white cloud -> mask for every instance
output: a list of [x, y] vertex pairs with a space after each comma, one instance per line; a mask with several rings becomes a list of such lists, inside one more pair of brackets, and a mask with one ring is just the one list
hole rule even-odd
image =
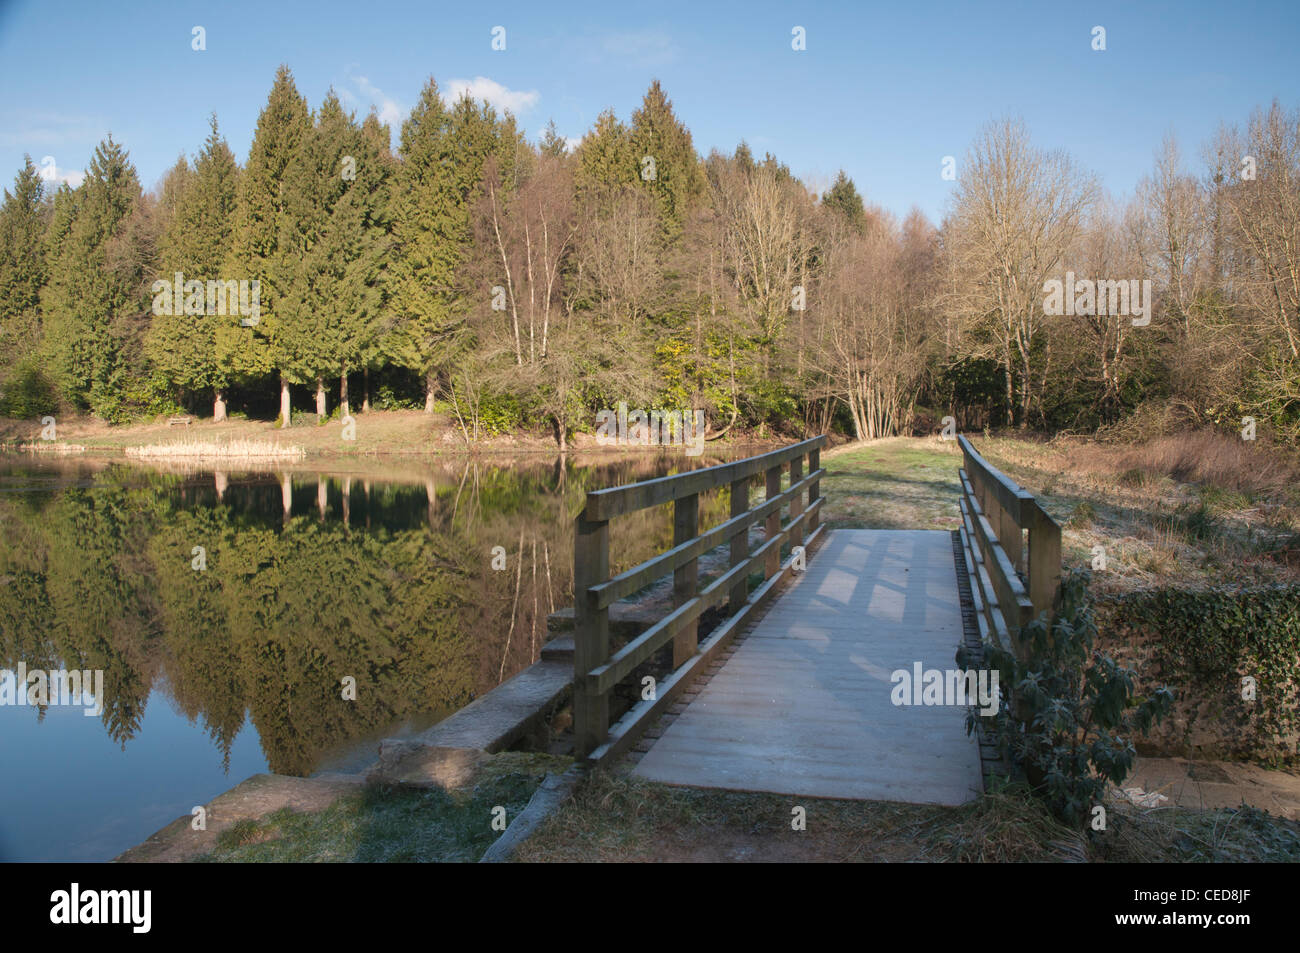
[[535, 90], [524, 91], [512, 90], [486, 77], [478, 76], [471, 80], [461, 79], [450, 79], [445, 87], [448, 99], [454, 101], [467, 93], [472, 99], [485, 101], [496, 108], [518, 114], [532, 109], [540, 99], [540, 94]]
[[[376, 107], [379, 121], [395, 129], [399, 129], [408, 112], [394, 99], [385, 94], [364, 76], [356, 74], [349, 70], [349, 79], [356, 84], [361, 94], [361, 98], [365, 103]], [[345, 88], [341, 93], [341, 97], [350, 103], [358, 100]]]
[[575, 137], [565, 136], [564, 138], [566, 145], [570, 151], [576, 150], [583, 140], [584, 137]]
[[45, 157], [36, 163], [38, 171], [48, 190], [56, 190], [63, 182], [74, 188], [79, 187], [85, 178], [84, 170], [60, 168], [55, 164], [46, 162], [50, 157]]

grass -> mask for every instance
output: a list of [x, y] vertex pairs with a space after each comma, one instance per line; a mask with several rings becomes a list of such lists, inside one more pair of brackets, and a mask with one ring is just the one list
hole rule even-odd
[[824, 509], [824, 521], [833, 528], [938, 529], [952, 530], [960, 525], [958, 502], [960, 491], [957, 474], [962, 459], [956, 443], [935, 438], [889, 438], [865, 444], [840, 448], [823, 455], [823, 465], [828, 472], [820, 487], [827, 500]]
[[304, 448], [244, 439], [233, 439], [225, 442], [207, 441], [183, 441], [126, 447], [125, 454], [129, 457], [156, 460], [201, 460], [214, 459], [243, 461], [264, 460], [301, 459], [305, 454]]
[[504, 807], [507, 822], [522, 810], [548, 771], [562, 772], [570, 762], [566, 759], [537, 754], [505, 753], [494, 756], [476, 778], [475, 786], [470, 790], [414, 789], [374, 786], [344, 797], [320, 812], [277, 811], [258, 821], [242, 820], [218, 835], [215, 849], [195, 861], [212, 863], [247, 862], [476, 862], [501, 833], [492, 827], [494, 808]]
[[1201, 431], [1176, 438], [1159, 438], [1132, 446], [1066, 439], [1043, 442], [1005, 436], [976, 440], [982, 454], [1033, 494], [1062, 525], [1065, 565], [1090, 565], [1095, 545], [1104, 547], [1107, 571], [1096, 575], [1094, 585], [1100, 591], [1160, 585], [1247, 584], [1300, 580], [1300, 472], [1284, 451], [1251, 445], [1230, 435]]
[[[552, 816], [520, 850], [516, 859], [525, 862], [607, 861], [658, 862], [692, 861], [937, 862], [985, 863], [1073, 861], [1141, 861], [1186, 862], [1234, 860], [1300, 861], [1300, 825], [1251, 809], [1200, 811], [1138, 808], [1124, 803], [1111, 804], [1107, 831], [1088, 836], [1059, 824], [1023, 785], [1004, 785], [961, 807], [948, 807], [876, 801], [848, 801], [674, 787], [607, 772], [595, 772], [586, 779], [563, 810]], [[793, 830], [793, 807], [806, 811], [806, 830]]]

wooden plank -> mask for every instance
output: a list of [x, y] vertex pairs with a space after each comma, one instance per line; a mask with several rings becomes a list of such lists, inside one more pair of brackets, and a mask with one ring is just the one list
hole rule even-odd
[[[978, 750], [964, 730], [965, 707], [900, 707], [892, 704], [890, 671], [921, 662], [925, 668], [949, 668], [963, 632], [950, 533], [933, 531], [839, 531], [829, 534], [827, 546], [685, 710], [635, 767], [634, 773], [660, 782], [828, 797], [887, 797], [903, 801], [960, 803], [976, 795], [981, 786]], [[831, 624], [827, 614], [805, 608], [837, 602], [841, 617], [859, 620], [855, 628]], [[877, 627], [872, 620], [923, 618], [928, 622]]]
[[[734, 615], [707, 636], [695, 657], [658, 684], [654, 698], [636, 703], [609, 731], [607, 741], [589, 753], [586, 758], [589, 762], [600, 765], [607, 764], [629, 749], [696, 676], [707, 667], [745, 625], [750, 615], [768, 602], [778, 586], [790, 572], [793, 561], [791, 557], [780, 567], [777, 574], [768, 579], [749, 595], [746, 607], [739, 613]], [[813, 554], [826, 537], [825, 527], [821, 527], [807, 538], [806, 551]]]
[[[699, 535], [699, 498], [697, 494], [677, 498], [674, 507], [674, 545], [685, 544]], [[696, 597], [698, 586], [698, 561], [692, 558], [674, 571], [673, 605], [680, 606]], [[679, 667], [696, 654], [698, 623], [693, 619], [684, 624], [673, 640], [673, 668]]]
[[[719, 604], [727, 597], [735, 580], [744, 578], [758, 566], [763, 564], [769, 552], [778, 551], [788, 532], [789, 526], [773, 540], [766, 541], [742, 563], [713, 580], [693, 598], [683, 603], [626, 644], [603, 665], [594, 668], [583, 680], [593, 692], [606, 693], [656, 651], [688, 626], [693, 626], [700, 615], [711, 606]], [[793, 554], [787, 561], [786, 566], [793, 562]]]
[[[805, 508], [802, 493], [797, 493], [790, 503], [790, 511], [791, 521], [793, 525], [791, 531], [791, 546], [802, 546], [804, 535], [804, 524], [802, 516]], [[789, 483], [792, 488], [799, 485], [802, 479], [803, 457], [799, 456], [790, 461], [790, 470]]]
[[1062, 572], [1061, 565], [1061, 528], [1035, 500], [1030, 510], [1028, 567], [1029, 595], [1033, 608], [1034, 618], [1045, 611], [1050, 621], [1055, 615], [1058, 605]]
[[987, 492], [1011, 518], [1022, 525], [1021, 507], [1024, 500], [1033, 498], [1006, 476], [986, 461], [975, 449], [968, 439], [963, 435], [959, 435], [958, 441], [964, 455], [966, 470], [980, 494]]
[[796, 444], [742, 460], [623, 486], [588, 492], [586, 505], [590, 518], [607, 520], [619, 515], [708, 491], [781, 465], [796, 457], [801, 457], [812, 449], [825, 446], [827, 439], [824, 434]]
[[[810, 474], [818, 474], [822, 472], [820, 465], [820, 448], [814, 448], [808, 454]], [[820, 479], [814, 479], [811, 483], [808, 496], [810, 505], [820, 497]], [[820, 517], [814, 512], [809, 525], [810, 531], [815, 531], [819, 524]]]
[[608, 609], [594, 606], [585, 593], [590, 585], [607, 577], [609, 560], [609, 528], [607, 520], [590, 520], [585, 510], [575, 520], [574, 569], [575, 616], [574, 677], [574, 726], [576, 750], [581, 754], [604, 743], [609, 723], [608, 696], [592, 691], [585, 674], [604, 663], [609, 655]]
[[[732, 482], [730, 492], [730, 513], [733, 520], [747, 513], [749, 509], [749, 476]], [[734, 568], [749, 560], [749, 523], [737, 529], [730, 538], [730, 566]], [[732, 614], [741, 611], [748, 599], [748, 578], [741, 578], [732, 587], [729, 597], [729, 607]]]
[[673, 571], [689, 561], [730, 540], [739, 529], [748, 527], [774, 513], [779, 513], [779, 509], [811, 482], [814, 475], [810, 474], [796, 487], [792, 487], [743, 514], [729, 519], [716, 527], [635, 566], [613, 578], [590, 588], [598, 606], [609, 606]]
[[[777, 498], [780, 494], [781, 467], [777, 465], [767, 469], [765, 477], [766, 499], [771, 500]], [[769, 543], [781, 534], [781, 520], [779, 507], [767, 516], [765, 526], [765, 536]], [[768, 557], [765, 567], [765, 577], [771, 578], [778, 572], [780, 562], [779, 549], [770, 547]]]

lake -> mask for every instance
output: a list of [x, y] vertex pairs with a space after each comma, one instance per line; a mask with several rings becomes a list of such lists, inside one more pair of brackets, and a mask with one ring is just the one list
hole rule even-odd
[[[592, 463], [451, 458], [379, 464], [221, 470], [152, 467], [123, 461], [0, 455], [0, 670], [47, 673], [87, 671], [86, 695], [59, 698], [55, 689], [7, 698], [0, 711], [0, 861], [106, 861], [258, 771], [293, 775], [360, 770], [375, 760], [379, 739], [422, 731], [537, 659], [546, 635], [546, 614], [571, 603], [572, 525], [586, 491], [721, 462], [721, 456], [626, 454]], [[624, 517], [612, 535], [611, 565], [616, 572], [671, 546], [671, 512], [664, 507]], [[725, 495], [701, 501], [705, 526], [725, 519]]]

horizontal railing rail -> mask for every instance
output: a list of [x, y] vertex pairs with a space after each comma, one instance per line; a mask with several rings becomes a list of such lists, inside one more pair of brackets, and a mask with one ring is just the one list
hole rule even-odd
[[[574, 664], [574, 726], [577, 754], [599, 764], [626, 750], [647, 726], [738, 631], [743, 620], [773, 592], [775, 586], [797, 562], [796, 546], [806, 553], [823, 533], [820, 452], [826, 444], [825, 435], [742, 460], [625, 486], [588, 492], [583, 512], [575, 518], [574, 577], [575, 617]], [[674, 536], [672, 548], [610, 578], [609, 573], [610, 521], [615, 517], [667, 503], [674, 506]], [[614, 653], [610, 652], [609, 607], [672, 572], [675, 608]], [[671, 641], [673, 672], [611, 726], [610, 706], [613, 689]], [[699, 494], [724, 487], [731, 489], [730, 518], [703, 533], [699, 526]], [[728, 569], [700, 590], [698, 576], [698, 557], [730, 541]], [[729, 615], [700, 644], [697, 623], [705, 610], [727, 603]], [[765, 500], [752, 508], [748, 502], [751, 479], [765, 474]], [[749, 529], [760, 522], [764, 528], [764, 540], [751, 551]], [[761, 567], [765, 581], [750, 593], [748, 576]], [[790, 486], [782, 492], [781, 477], [788, 466]], [[780, 550], [789, 542], [791, 555], [782, 563]]]
[[1061, 580], [1061, 528], [1032, 495], [984, 459], [964, 435], [957, 438], [965, 463], [959, 473], [961, 488], [962, 541], [981, 638], [989, 638], [1021, 656], [1021, 632], [1031, 621], [1046, 612], [1050, 622], [1056, 610]]

